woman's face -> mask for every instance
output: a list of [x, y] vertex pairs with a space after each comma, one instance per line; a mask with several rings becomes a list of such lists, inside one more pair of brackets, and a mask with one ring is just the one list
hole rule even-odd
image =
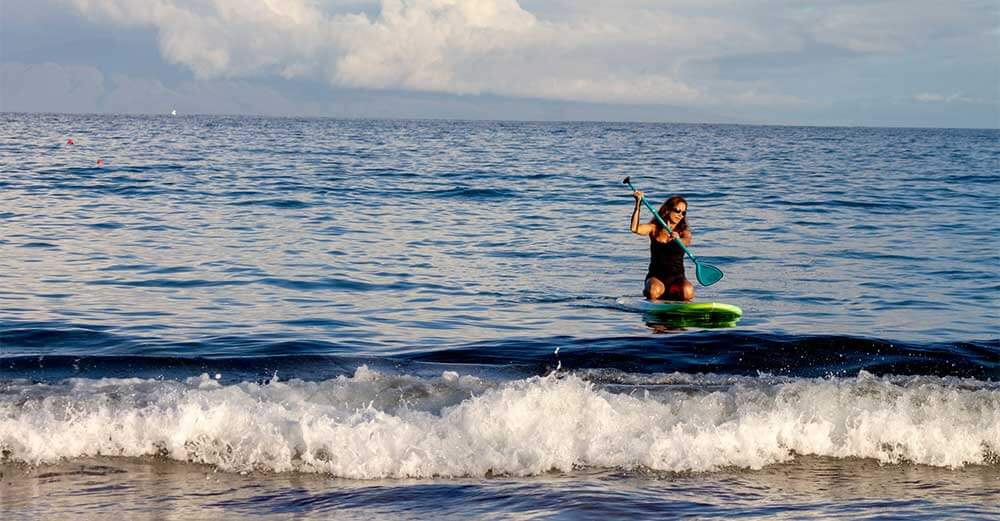
[[686, 203], [680, 202], [668, 207], [668, 215], [669, 217], [668, 222], [672, 224], [679, 223], [686, 215], [687, 207]]

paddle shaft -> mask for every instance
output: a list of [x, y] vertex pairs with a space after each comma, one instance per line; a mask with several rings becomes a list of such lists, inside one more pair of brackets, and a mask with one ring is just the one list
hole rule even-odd
[[[651, 211], [660, 224], [672, 235], [672, 228], [666, 223], [655, 209], [648, 202], [644, 196], [641, 199], [644, 206]], [[678, 239], [677, 242], [678, 244], [691, 260], [697, 263], [697, 261], [691, 252], [686, 247], [683, 243], [683, 241]], [[633, 192], [637, 191], [628, 179], [626, 183]]]

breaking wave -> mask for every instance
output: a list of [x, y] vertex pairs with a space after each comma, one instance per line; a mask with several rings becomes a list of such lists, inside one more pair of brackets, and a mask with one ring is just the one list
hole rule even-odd
[[768, 376], [693, 375], [682, 373], [638, 374], [599, 370], [500, 381], [447, 371], [433, 378], [376, 371], [362, 365], [351, 375], [313, 382], [301, 380], [223, 383], [219, 375], [204, 374], [181, 381], [154, 379], [73, 378], [51, 383], [10, 380], [0, 383], [0, 450], [3, 460], [37, 465], [86, 456], [163, 457], [181, 461], [212, 464], [225, 471], [314, 472], [355, 479], [451, 476], [530, 475], [588, 467], [614, 468], [633, 471], [704, 472], [734, 467], [755, 469], [807, 455], [841, 458], [873, 458], [886, 464], [911, 463], [955, 468], [970, 465], [1000, 465], [1000, 384], [980, 380], [929, 376], [876, 376], [863, 371], [854, 377], [800, 378]]

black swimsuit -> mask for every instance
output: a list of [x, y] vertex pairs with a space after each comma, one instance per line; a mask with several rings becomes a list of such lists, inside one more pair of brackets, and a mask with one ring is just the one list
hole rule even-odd
[[683, 261], [684, 253], [683, 249], [677, 243], [676, 239], [666, 243], [661, 243], [651, 236], [650, 251], [650, 262], [646, 278], [655, 277], [667, 286], [678, 278], [683, 279], [685, 278]]

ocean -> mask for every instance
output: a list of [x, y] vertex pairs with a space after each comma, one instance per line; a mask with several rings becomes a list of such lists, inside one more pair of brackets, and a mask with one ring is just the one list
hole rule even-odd
[[[294, 119], [253, 117], [0, 114], [0, 515], [4, 519], [103, 518], [429, 519], [807, 518], [982, 519], [1000, 514], [1000, 130], [839, 128], [637, 123]], [[649, 240], [627, 231], [633, 203], [626, 176], [656, 204], [675, 193], [687, 197], [694, 255], [726, 272], [719, 284], [696, 287], [696, 300], [736, 304], [745, 313], [736, 325], [678, 324], [636, 310], [648, 261]]]

